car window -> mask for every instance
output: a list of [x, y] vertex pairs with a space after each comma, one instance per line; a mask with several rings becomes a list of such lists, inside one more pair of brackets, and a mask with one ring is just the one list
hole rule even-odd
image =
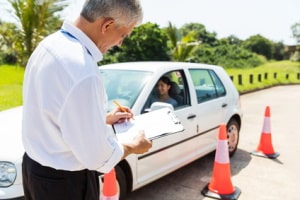
[[226, 95], [226, 91], [224, 86], [220, 79], [219, 78], [213, 70], [209, 70], [209, 72], [214, 83], [217, 95], [217, 97], [225, 96]]
[[113, 100], [117, 100], [121, 104], [130, 108], [132, 108], [139, 94], [151, 76], [153, 72], [144, 71], [126, 70], [100, 69], [100, 73], [103, 79], [106, 91], [108, 98], [108, 111], [110, 111], [116, 107], [113, 103]]
[[[187, 85], [186, 78], [184, 74], [183, 70], [175, 70], [177, 71], [172, 71], [164, 74], [160, 77], [168, 77], [171, 82], [171, 87], [169, 93], [170, 97], [176, 101], [176, 103], [173, 109], [177, 109], [181, 107], [186, 105], [190, 105], [190, 99], [188, 90]], [[153, 88], [147, 100], [143, 109], [143, 112], [151, 107], [151, 104], [155, 102], [157, 98], [155, 98], [158, 94], [157, 84], [159, 80], [160, 79], [158, 79], [155, 86]]]
[[189, 69], [193, 82], [197, 98], [198, 103], [200, 103], [214, 99], [218, 97], [223, 96], [226, 94], [225, 88], [216, 74], [213, 70], [205, 69]]

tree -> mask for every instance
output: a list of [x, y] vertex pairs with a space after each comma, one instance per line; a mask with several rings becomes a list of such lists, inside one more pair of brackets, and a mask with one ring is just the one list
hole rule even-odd
[[220, 40], [218, 45], [213, 47], [207, 44], [203, 44], [198, 47], [195, 51], [195, 55], [191, 62], [204, 63], [217, 65], [221, 66], [225, 68], [246, 68], [258, 66], [258, 65], [263, 64], [264, 60], [261, 58], [256, 54], [246, 49], [242, 48], [243, 47], [238, 45], [232, 44], [230, 44], [227, 39], [222, 39], [224, 40]]
[[295, 38], [298, 45], [299, 43], [300, 45], [300, 22], [293, 24], [291, 27], [293, 38]]
[[273, 53], [272, 58], [276, 60], [283, 60], [284, 58], [285, 53], [284, 49], [284, 45], [283, 42], [276, 42], [278, 43], [274, 43], [273, 46]]
[[241, 45], [243, 41], [234, 35], [231, 35], [227, 37], [219, 40], [219, 42], [220, 44], [220, 41], [225, 40], [226, 40], [227, 43], [231, 45], [235, 45], [239, 46]]
[[188, 23], [184, 25], [179, 29], [179, 33], [184, 36], [191, 34], [192, 31], [194, 35], [194, 39], [197, 43], [197, 41], [201, 41], [202, 44], [208, 44], [212, 46], [216, 45], [217, 43], [216, 33], [214, 32], [211, 33], [207, 31], [204, 25], [197, 23]]
[[16, 45], [16, 49], [17, 53], [18, 61], [24, 67], [29, 57], [37, 45], [44, 37], [60, 27], [61, 23], [58, 13], [64, 9], [66, 5], [66, 0], [8, 0], [13, 9], [13, 14], [17, 21], [18, 22], [17, 27], [19, 30], [15, 33], [18, 33]]
[[196, 48], [200, 43], [200, 42], [196, 40], [195, 36], [195, 32], [191, 32], [187, 33], [185, 37], [182, 37], [180, 33], [175, 26], [173, 26], [169, 21], [169, 25], [165, 30], [169, 38], [169, 43], [171, 50], [171, 59], [174, 61], [187, 61], [191, 59], [192, 59], [192, 54]]
[[264, 56], [268, 59], [271, 59], [273, 54], [273, 42], [266, 38], [258, 34], [250, 37], [243, 42], [243, 46], [247, 49], [253, 52]]
[[291, 27], [293, 38], [295, 38], [296, 42], [297, 42], [297, 46], [296, 47], [295, 52], [293, 52], [290, 58], [290, 60], [295, 61], [300, 61], [300, 45], [299, 47], [300, 43], [300, 22], [296, 22], [298, 23], [293, 24]]
[[135, 28], [131, 34], [130, 37], [124, 40], [123, 44], [120, 48], [118, 47], [112, 49], [105, 55], [104, 60], [100, 63], [103, 64], [116, 62], [137, 61], [166, 61], [170, 60], [168, 53], [167, 42], [168, 39], [165, 33], [161, 30], [157, 24], [149, 23], [145, 23]]
[[17, 60], [15, 52], [16, 46], [17, 36], [15, 33], [17, 32], [17, 28], [15, 24], [11, 23], [1, 22], [0, 20], [0, 53], [1, 59], [2, 59], [0, 63], [15, 64]]

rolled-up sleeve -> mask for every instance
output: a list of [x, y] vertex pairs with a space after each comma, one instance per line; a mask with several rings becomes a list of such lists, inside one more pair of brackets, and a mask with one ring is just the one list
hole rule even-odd
[[67, 97], [60, 114], [59, 123], [63, 140], [68, 145], [74, 156], [85, 168], [92, 170], [97, 170], [101, 172], [109, 172], [121, 159], [124, 153], [124, 150], [122, 146], [117, 140], [112, 130], [106, 123], [106, 111], [105, 107], [106, 103], [106, 96], [103, 85], [98, 76], [89, 76], [91, 77], [86, 77], [73, 87]]

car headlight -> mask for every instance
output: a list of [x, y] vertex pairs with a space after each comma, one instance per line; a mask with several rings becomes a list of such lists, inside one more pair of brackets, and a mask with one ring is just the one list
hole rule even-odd
[[17, 174], [17, 170], [14, 164], [10, 162], [2, 161], [0, 161], [0, 187], [7, 187], [11, 186], [14, 182], [16, 178]]

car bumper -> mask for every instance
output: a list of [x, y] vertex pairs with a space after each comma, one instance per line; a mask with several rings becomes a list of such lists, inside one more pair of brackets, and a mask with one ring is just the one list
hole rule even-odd
[[22, 200], [24, 199], [23, 186], [20, 184], [16, 185], [13, 185], [9, 187], [5, 188], [0, 188], [0, 199], [3, 200]]

